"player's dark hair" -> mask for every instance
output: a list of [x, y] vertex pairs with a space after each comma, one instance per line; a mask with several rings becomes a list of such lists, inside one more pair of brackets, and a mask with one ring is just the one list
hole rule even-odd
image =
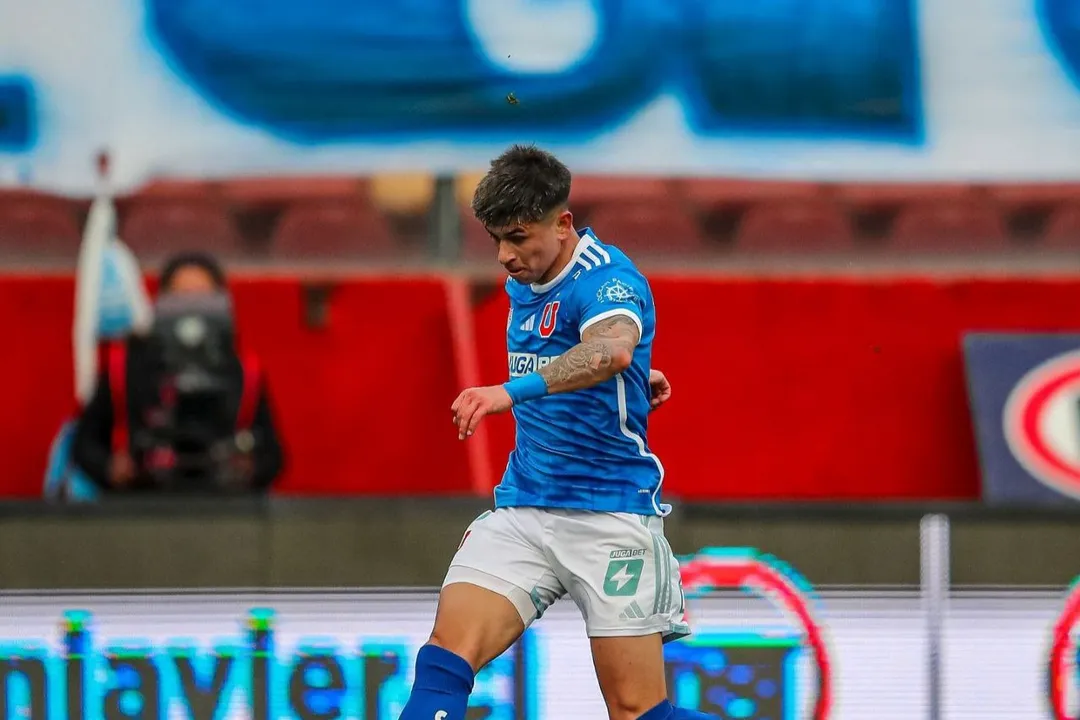
[[166, 291], [171, 287], [173, 279], [180, 270], [190, 267], [196, 267], [207, 273], [218, 290], [226, 290], [227, 282], [224, 270], [221, 265], [212, 255], [202, 252], [193, 251], [179, 253], [167, 260], [161, 272], [159, 285], [161, 289]]
[[477, 186], [472, 202], [472, 209], [478, 220], [487, 227], [499, 228], [518, 223], [538, 222], [554, 210], [567, 204], [571, 187], [571, 174], [568, 168], [553, 155], [532, 145], [514, 145], [492, 161], [490, 169]]

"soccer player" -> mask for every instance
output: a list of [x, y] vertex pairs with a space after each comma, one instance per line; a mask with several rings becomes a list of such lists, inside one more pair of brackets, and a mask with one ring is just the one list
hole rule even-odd
[[553, 155], [531, 146], [514, 146], [495, 160], [475, 191], [471, 208], [497, 243], [499, 261], [510, 275], [505, 284], [512, 305], [507, 327], [510, 382], [464, 390], [451, 405], [460, 440], [468, 439], [485, 416], [512, 410], [516, 421], [516, 445], [495, 495], [495, 508], [471, 523], [445, 577], [431, 639], [418, 653], [413, 688], [400, 720], [463, 720], [476, 672], [505, 651], [557, 599], [568, 593], [584, 616], [600, 688], [612, 720], [655, 720], [711, 717], [672, 707], [667, 699], [662, 642], [688, 635], [678, 563], [664, 537], [663, 518], [671, 509], [660, 500], [663, 466], [645, 443], [647, 415], [670, 398], [671, 388], [662, 372], [650, 369], [656, 314], [648, 282], [621, 251], [601, 241], [590, 229], [575, 230], [568, 204], [572, 173]]

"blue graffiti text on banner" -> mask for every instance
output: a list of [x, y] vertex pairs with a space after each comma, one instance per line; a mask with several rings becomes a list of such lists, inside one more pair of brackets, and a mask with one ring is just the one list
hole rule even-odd
[[732, 128], [763, 131], [863, 135], [883, 134], [913, 140], [920, 136], [921, 118], [915, 21], [912, 4], [904, 1], [850, 0], [843, 2], [795, 2], [791, 0], [757, 0], [753, 2], [695, 2], [687, 4], [696, 17], [689, 23], [691, 43], [689, 60], [694, 66], [691, 84], [699, 93], [696, 123], [716, 132]]
[[[312, 638], [287, 651], [277, 645], [272, 612], [252, 610], [247, 636], [224, 640], [209, 648], [185, 640], [156, 645], [146, 640], [97, 644], [90, 630], [90, 615], [76, 610], [66, 614], [62, 648], [51, 650], [45, 641], [16, 641], [0, 639], [0, 699], [8, 717], [101, 719], [106, 718], [163, 717], [221, 718], [229, 705], [242, 705], [241, 716], [254, 719], [359, 717], [374, 720], [397, 718], [410, 692], [406, 676], [418, 649], [403, 642], [361, 640], [352, 647], [342, 647], [331, 639]], [[478, 674], [468, 717], [492, 720], [535, 719], [535, 673], [529, 668], [530, 633]]]
[[[702, 133], [841, 134], [913, 142], [921, 140], [921, 110], [912, 1], [759, 0], [753, 3], [703, 2], [699, 0], [392, 0], [362, 4], [351, 0], [233, 0], [149, 0], [150, 31], [175, 68], [217, 106], [236, 117], [300, 141], [315, 142], [374, 135], [431, 135], [526, 131], [587, 136], [626, 119], [662, 91], [672, 91], [685, 101], [692, 125]], [[514, 58], [513, 37], [521, 37], [522, 52], [531, 62]]]
[[1043, 29], [1051, 46], [1056, 48], [1059, 61], [1064, 65], [1073, 82], [1080, 86], [1080, 0], [1041, 0], [1039, 7], [1039, 14]]
[[24, 151], [31, 148], [35, 140], [35, 127], [33, 111], [34, 105], [34, 95], [32, 85], [28, 79], [20, 77], [0, 77], [0, 150], [15, 151]]

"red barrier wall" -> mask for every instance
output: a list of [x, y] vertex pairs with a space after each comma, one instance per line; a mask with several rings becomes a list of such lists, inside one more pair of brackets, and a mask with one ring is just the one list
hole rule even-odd
[[[698, 279], [655, 277], [659, 327], [654, 363], [669, 373], [676, 391], [672, 403], [653, 418], [650, 441], [667, 466], [669, 494], [690, 498], [944, 499], [976, 497], [978, 484], [959, 344], [963, 330], [1080, 330], [1080, 279], [980, 280], [861, 279], [856, 280]], [[263, 356], [287, 446], [290, 467], [280, 489], [295, 493], [466, 492], [470, 485], [465, 449], [456, 439], [447, 408], [458, 391], [444, 285], [435, 278], [357, 280], [340, 283], [330, 298], [329, 326], [321, 330], [304, 325], [302, 285], [293, 279], [241, 279], [234, 286], [243, 342]], [[8, 384], [0, 414], [1, 494], [37, 496], [49, 442], [71, 405], [71, 327], [73, 284], [69, 278], [0, 278], [0, 318], [8, 338], [0, 369]], [[505, 378], [505, 297], [496, 289], [477, 302], [474, 314], [482, 376], [491, 383]], [[505, 416], [491, 422], [492, 462], [501, 470], [512, 440], [512, 421]]]
[[[329, 326], [322, 330], [305, 327], [302, 287], [295, 279], [240, 280], [232, 284], [242, 342], [257, 352], [263, 361], [286, 446], [288, 470], [280, 486], [284, 492], [322, 493], [467, 492], [470, 486], [464, 450], [451, 430], [449, 406], [457, 392], [443, 282], [435, 279], [350, 282], [339, 285], [329, 297]], [[72, 279], [4, 278], [0, 280], [0, 326], [6, 329], [9, 351], [0, 355], [0, 376], [9, 379], [0, 413], [0, 456], [5, 470], [0, 479], [0, 495], [39, 496], [48, 447], [63, 418], [73, 409], [71, 337], [74, 285]]]
[[3, 334], [4, 351], [0, 353], [0, 381], [4, 388], [0, 402], [0, 495], [39, 495], [49, 446], [62, 421], [74, 410], [72, 355], [73, 280], [64, 278], [2, 278], [0, 282], [0, 330]]
[[326, 494], [358, 492], [385, 493], [437, 492], [464, 493], [470, 486], [464, 449], [452, 431], [450, 405], [457, 391], [444, 283], [434, 280], [349, 282], [337, 286], [330, 296], [327, 328], [311, 329], [304, 325], [302, 289], [297, 281], [240, 281], [234, 289], [242, 341], [263, 358], [286, 445], [288, 471], [280, 487], [282, 491]]
[[[1080, 330], [1079, 280], [965, 280], [934, 282], [920, 279], [804, 280], [652, 278], [658, 310], [658, 330], [653, 364], [668, 373], [674, 389], [672, 402], [653, 417], [649, 441], [666, 465], [668, 494], [703, 499], [948, 499], [977, 497], [978, 477], [959, 341], [964, 330]], [[478, 330], [487, 378], [505, 371], [505, 299], [494, 294], [478, 310]], [[512, 440], [504, 422], [493, 436], [493, 454], [503, 458]]]

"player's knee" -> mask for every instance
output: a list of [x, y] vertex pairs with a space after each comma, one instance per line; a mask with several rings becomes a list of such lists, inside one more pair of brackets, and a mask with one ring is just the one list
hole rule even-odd
[[459, 631], [449, 631], [436, 627], [428, 640], [428, 644], [445, 650], [465, 660], [473, 668], [474, 672], [485, 664], [482, 655], [484, 651], [480, 637], [472, 637]]
[[633, 716], [635, 720], [672, 720], [675, 716], [673, 715], [674, 709], [668, 700], [665, 699], [658, 704], [654, 705], [643, 713]]
[[476, 651], [476, 643], [471, 649], [469, 643], [462, 637], [454, 633], [450, 634], [436, 630], [432, 632], [427, 644], [437, 647], [452, 653], [464, 659], [468, 662], [475, 668], [472, 658]]
[[[647, 701], [629, 695], [625, 697], [612, 697], [607, 700], [608, 710], [610, 720], [667, 720], [670, 716], [670, 704], [665, 700], [658, 705], [655, 699]], [[667, 714], [664, 714], [664, 708], [667, 708]]]
[[720, 720], [718, 717], [696, 711], [679, 708], [672, 706], [668, 700], [664, 700], [637, 717], [636, 720]]

